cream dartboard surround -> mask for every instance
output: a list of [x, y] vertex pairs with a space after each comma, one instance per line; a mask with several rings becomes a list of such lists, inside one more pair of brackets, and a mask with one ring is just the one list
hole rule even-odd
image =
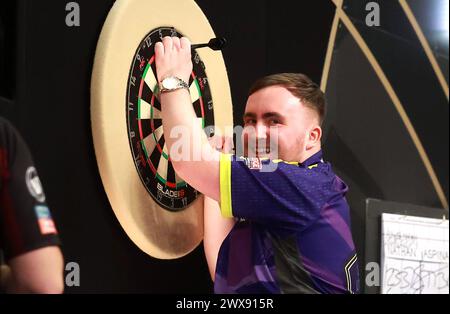
[[[173, 259], [186, 255], [198, 246], [203, 237], [203, 196], [174, 172], [164, 138], [161, 116], [161, 106], [156, 96], [158, 87], [153, 46], [165, 36], [186, 36], [194, 43], [206, 42], [215, 35], [205, 15], [193, 0], [117, 0], [111, 9], [102, 29], [96, 50], [91, 85], [91, 124], [96, 157], [102, 182], [113, 211], [129, 238], [142, 250], [154, 258]], [[231, 97], [227, 73], [221, 52], [203, 48], [192, 52], [193, 70], [189, 83], [192, 104], [199, 124], [205, 129], [210, 126], [223, 130], [233, 125]]]

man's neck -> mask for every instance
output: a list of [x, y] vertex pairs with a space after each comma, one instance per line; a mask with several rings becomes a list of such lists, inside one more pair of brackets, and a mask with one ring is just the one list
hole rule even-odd
[[314, 147], [304, 152], [302, 156], [300, 158], [299, 162], [302, 163], [304, 162], [312, 156], [321, 150], [321, 145], [316, 146], [318, 147]]

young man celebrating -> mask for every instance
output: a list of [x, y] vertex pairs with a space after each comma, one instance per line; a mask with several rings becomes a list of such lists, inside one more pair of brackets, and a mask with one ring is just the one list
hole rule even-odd
[[[164, 134], [170, 152], [177, 140], [173, 135], [181, 127], [189, 141], [184, 147], [193, 156], [202, 156], [201, 160], [190, 158], [172, 158], [173, 165], [178, 174], [191, 185], [210, 198], [205, 200], [205, 249], [210, 269], [215, 275], [215, 293], [358, 293], [359, 281], [355, 250], [350, 230], [349, 208], [344, 196], [348, 188], [333, 172], [329, 163], [323, 162], [320, 141], [322, 132], [320, 127], [325, 113], [325, 103], [323, 94], [316, 85], [302, 74], [278, 74], [261, 79], [251, 89], [244, 116], [244, 128], [243, 137], [245, 158], [222, 154], [211, 147], [206, 136], [195, 122], [195, 114], [191, 105], [187, 83], [192, 70], [190, 41], [186, 38], [166, 37], [155, 48], [157, 74], [160, 85]], [[237, 219], [221, 219], [212, 208], [219, 207], [215, 201], [219, 201], [222, 215]], [[201, 139], [195, 138], [193, 134], [201, 134]]]

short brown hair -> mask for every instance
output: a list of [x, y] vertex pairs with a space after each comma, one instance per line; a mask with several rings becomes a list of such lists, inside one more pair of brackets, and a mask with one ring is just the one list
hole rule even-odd
[[250, 88], [248, 96], [262, 89], [267, 87], [279, 85], [284, 87], [301, 100], [304, 104], [306, 106], [316, 111], [319, 116], [319, 122], [322, 124], [326, 114], [326, 103], [324, 93], [319, 89], [321, 88], [307, 76], [300, 73], [280, 73], [278, 74], [274, 74], [260, 78]]

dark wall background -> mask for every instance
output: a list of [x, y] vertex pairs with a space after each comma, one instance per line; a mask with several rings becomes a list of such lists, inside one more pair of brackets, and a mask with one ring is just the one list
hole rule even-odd
[[[14, 121], [29, 144], [46, 191], [48, 201], [61, 234], [66, 262], [79, 262], [81, 269], [81, 286], [65, 289], [70, 293], [114, 292], [167, 293], [212, 293], [212, 286], [201, 246], [186, 257], [169, 261], [153, 259], [139, 250], [127, 237], [115, 217], [104, 192], [97, 168], [90, 131], [89, 108], [89, 89], [93, 58], [98, 37], [113, 0], [78, 0], [81, 11], [81, 26], [69, 28], [65, 24], [66, 0], [10, 0], [0, 2], [0, 18], [3, 25], [0, 30], [0, 114]], [[363, 269], [365, 234], [365, 199], [369, 197], [439, 207], [440, 203], [414, 147], [389, 99], [369, 64], [346, 29], [341, 26], [338, 33], [327, 89], [330, 111], [324, 130], [324, 149], [326, 158], [332, 161], [336, 171], [350, 186], [348, 197], [352, 210], [352, 229]], [[266, 74], [285, 71], [306, 73], [319, 84], [334, 13], [332, 1], [257, 0], [233, 1], [196, 0], [208, 18], [216, 33], [227, 38], [230, 44], [223, 52], [230, 80], [235, 123], [240, 125], [248, 88], [255, 79]], [[382, 5], [382, 28], [375, 30], [364, 26], [366, 0], [345, 2], [344, 7], [379, 59], [399, 93], [429, 153], [448, 200], [448, 104], [434, 83], [427, 84], [418, 101], [408, 91], [420, 91], [420, 80], [434, 80], [419, 44], [403, 21], [396, 23], [403, 14], [390, 5]], [[402, 62], [404, 56], [416, 66], [416, 71], [404, 72], [409, 67]], [[392, 39], [406, 37], [398, 43]], [[424, 106], [423, 99], [429, 100]]]

